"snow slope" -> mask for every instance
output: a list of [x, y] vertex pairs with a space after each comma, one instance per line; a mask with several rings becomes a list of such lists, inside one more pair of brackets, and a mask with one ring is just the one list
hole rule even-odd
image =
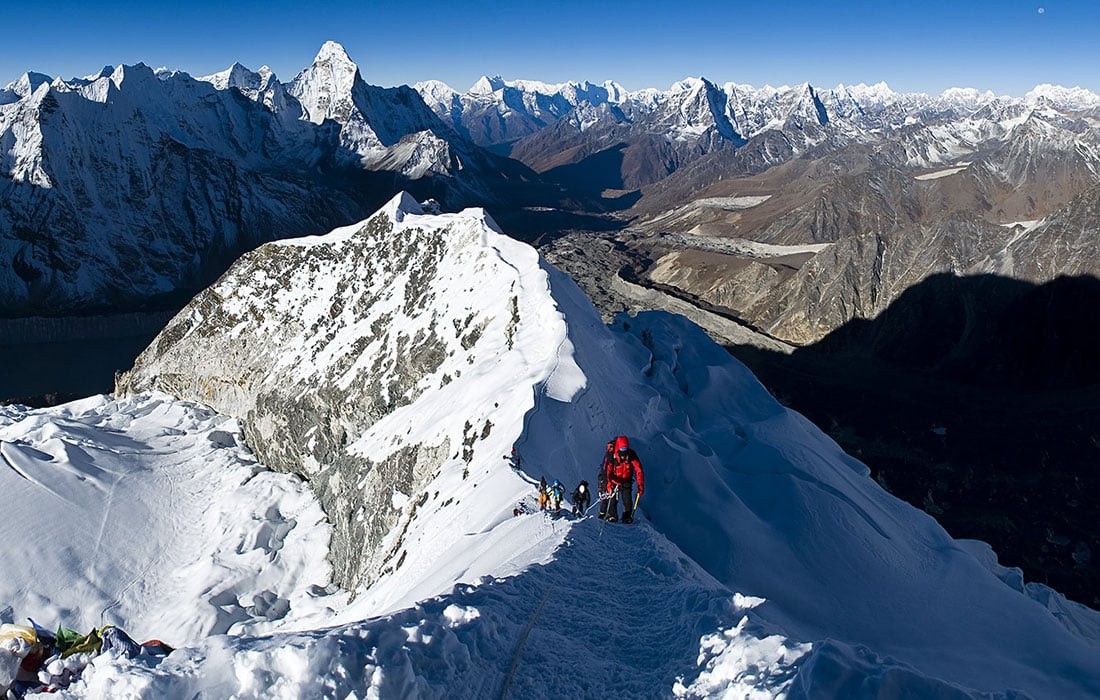
[[[647, 313], [606, 326], [578, 287], [528, 249], [497, 232], [482, 212], [428, 217], [399, 197], [385, 211], [397, 229], [434, 230], [481, 251], [452, 256], [446, 274], [460, 286], [491, 275], [521, 280], [519, 329], [511, 348], [492, 326], [476, 344], [463, 375], [478, 378], [474, 392], [427, 386], [416, 402], [431, 433], [460, 432], [471, 414], [483, 420], [487, 397], [528, 395], [533, 399], [496, 405], [494, 428], [461, 459], [445, 462], [418, 494], [386, 494], [410, 514], [404, 538], [407, 557], [344, 606], [311, 601], [308, 586], [327, 583], [307, 576], [284, 580], [291, 611], [257, 637], [245, 622], [181, 648], [156, 667], [101, 656], [64, 697], [310, 697], [598, 697], [1028, 697], [1085, 698], [1100, 695], [1100, 615], [1002, 568], [980, 543], [953, 541], [931, 518], [885, 493], [854, 460], [808, 421], [777, 403], [744, 367], [687, 321], [664, 313]], [[636, 526], [511, 513], [541, 474], [571, 485], [593, 477], [606, 438], [620, 432], [630, 436], [646, 467], [647, 487]], [[88, 593], [67, 602], [59, 580], [48, 579], [32, 593], [17, 584], [4, 591], [17, 614], [62, 611], [94, 621], [101, 602]], [[87, 421], [107, 430], [150, 401], [185, 416], [189, 410], [157, 396], [99, 402]], [[362, 436], [361, 449], [383, 452], [413, 425], [385, 416]], [[166, 541], [161, 581], [172, 581], [172, 548], [225, 547], [192, 534]], [[202, 458], [201, 434], [216, 417], [180, 421], [181, 441], [194, 441], [194, 460], [217, 459], [217, 448]], [[79, 405], [34, 413], [36, 424], [64, 424], [89, 411]], [[4, 436], [9, 443], [40, 441], [18, 408]], [[147, 468], [133, 470], [148, 500], [171, 483]], [[160, 594], [182, 606], [203, 607], [189, 588], [168, 586]], [[39, 469], [85, 463], [38, 447]], [[22, 498], [44, 509], [54, 491], [26, 486]], [[138, 559], [135, 542], [118, 539], [111, 552], [118, 560]], [[524, 473], [513, 472], [501, 456], [514, 443], [524, 458]], [[84, 571], [89, 565], [87, 547], [73, 547], [68, 572]], [[126, 601], [122, 626], [140, 627], [139, 600]], [[329, 308], [338, 279], [308, 300], [317, 308]], [[457, 293], [436, 295], [437, 313], [467, 301]], [[7, 543], [29, 534], [7, 521], [0, 536]], [[300, 552], [284, 545], [270, 560], [281, 567]], [[225, 490], [213, 503], [231, 513], [236, 492]], [[300, 517], [301, 537], [324, 536]], [[86, 494], [71, 497], [91, 509], [100, 501]], [[351, 226], [329, 236], [344, 239], [358, 235]], [[400, 307], [399, 284], [389, 306]], [[239, 525], [254, 518], [241, 508]], [[240, 542], [234, 529], [222, 543]]]
[[0, 490], [5, 494], [4, 573], [0, 580], [0, 606], [11, 605], [20, 615], [85, 631], [93, 625], [120, 624], [141, 638], [164, 637], [188, 644], [231, 629], [263, 632], [276, 619], [282, 627], [301, 611], [327, 603], [322, 595], [331, 573], [324, 557], [329, 535], [320, 506], [300, 479], [267, 471], [241, 445], [237, 424], [202, 407], [180, 402], [161, 394], [116, 400], [101, 395], [43, 411], [13, 406], [0, 407]]

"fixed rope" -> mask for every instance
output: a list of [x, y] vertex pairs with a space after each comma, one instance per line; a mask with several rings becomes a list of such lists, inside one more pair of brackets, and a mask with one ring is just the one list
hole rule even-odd
[[516, 649], [514, 653], [511, 665], [505, 679], [500, 696], [501, 700], [506, 700], [510, 686], [520, 661], [528, 636], [541, 614], [555, 585], [550, 585], [543, 595], [539, 605], [530, 618], [524, 628], [517, 643]]

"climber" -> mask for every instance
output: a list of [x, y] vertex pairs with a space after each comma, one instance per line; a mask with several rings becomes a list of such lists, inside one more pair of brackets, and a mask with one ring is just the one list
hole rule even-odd
[[564, 486], [556, 478], [552, 483], [548, 492], [550, 505], [555, 515], [560, 515], [560, 510], [561, 502], [564, 496]]
[[587, 481], [582, 480], [572, 494], [573, 510], [573, 514], [579, 517], [583, 516], [590, 503], [591, 497]]
[[546, 510], [548, 500], [547, 485], [544, 476], [540, 476], [539, 493], [539, 510], [541, 511]]
[[627, 437], [621, 435], [615, 438], [613, 455], [609, 461], [605, 460], [607, 481], [606, 490], [610, 497], [608, 502], [606, 520], [614, 523], [618, 518], [618, 503], [621, 502], [623, 507], [622, 523], [633, 523], [633, 512], [635, 504], [632, 491], [636, 479], [639, 499], [644, 492], [644, 474], [639, 460], [636, 454], [630, 447]]
[[507, 460], [510, 467], [514, 470], [519, 471], [522, 465], [522, 461], [521, 457], [516, 449], [512, 448], [510, 455], [502, 457]]
[[604, 457], [597, 474], [597, 492], [599, 500], [599, 513], [598, 517], [603, 520], [606, 516], [607, 506], [609, 499], [609, 495], [607, 492], [607, 468], [614, 454], [615, 440], [613, 439], [607, 443]]

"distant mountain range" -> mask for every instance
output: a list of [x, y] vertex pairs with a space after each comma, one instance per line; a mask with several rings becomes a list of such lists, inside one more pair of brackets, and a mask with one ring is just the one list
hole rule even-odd
[[[906, 165], [927, 167], [953, 160], [997, 136], [1035, 110], [1079, 113], [1085, 122], [1077, 125], [1079, 131], [1095, 124], [1100, 112], [1100, 96], [1083, 89], [1041, 85], [1022, 98], [1002, 97], [972, 89], [953, 88], [937, 96], [894, 92], [884, 83], [818, 89], [808, 85], [757, 88], [731, 82], [720, 85], [703, 78], [686, 78], [665, 91], [651, 89], [629, 92], [614, 82], [548, 84], [530, 81], [483, 77], [464, 94], [436, 80], [416, 84], [416, 89], [437, 115], [476, 143], [486, 146], [509, 145], [511, 154], [538, 170], [577, 162], [599, 151], [601, 146], [627, 145], [624, 161], [639, 160], [638, 167], [622, 169], [624, 187], [647, 185], [668, 175], [687, 161], [715, 150], [736, 149], [769, 132], [783, 133], [783, 148], [765, 153], [760, 165], [770, 165], [809, 153], [826, 142], [868, 143], [918, 130], [920, 126], [946, 125], [936, 136], [934, 147], [914, 136], [906, 140]], [[641, 163], [655, 160], [664, 168], [644, 168]]]
[[67, 81], [29, 73], [0, 92], [0, 316], [105, 312], [177, 303], [210, 282], [243, 252], [264, 241], [324, 231], [362, 218], [402, 186], [453, 205], [496, 202], [516, 196], [509, 184], [534, 177], [526, 167], [476, 147], [435, 116], [412, 89], [368, 86], [339, 44], [324, 45], [313, 64], [285, 85], [265, 67], [255, 73], [239, 65], [205, 78], [138, 65], [107, 68], [95, 75]]
[[[894, 92], [885, 85], [757, 87], [690, 77], [664, 90], [627, 91], [613, 81], [552, 84], [485, 76], [463, 94], [436, 80], [394, 89], [371, 86], [339, 44], [327, 42], [311, 65], [285, 85], [266, 67], [253, 71], [239, 65], [203, 78], [138, 64], [66, 81], [31, 72], [0, 91], [0, 316], [79, 314], [177, 305], [222, 272], [237, 256], [264, 241], [322, 231], [360, 219], [400, 188], [441, 201], [444, 209], [479, 204], [495, 210], [593, 212], [642, 234], [634, 249], [655, 262], [648, 277], [718, 306], [787, 342], [811, 342], [850, 318], [876, 314], [908, 285], [935, 271], [995, 271], [1039, 280], [1050, 274], [1038, 221], [1057, 213], [1100, 180], [1100, 96], [1081, 89], [1041, 85], [1020, 99], [955, 88], [936, 96]], [[806, 266], [778, 253], [731, 256], [699, 237], [735, 238], [773, 246], [828, 245]], [[1058, 270], [1075, 273], [1096, 269], [1095, 255], [1087, 251]], [[980, 244], [949, 232], [980, 231]]]

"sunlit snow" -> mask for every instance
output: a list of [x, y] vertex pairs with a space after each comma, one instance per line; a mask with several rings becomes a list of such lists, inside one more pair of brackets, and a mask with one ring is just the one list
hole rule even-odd
[[[158, 663], [101, 654], [60, 697], [600, 697], [708, 697], [951, 697], [1010, 692], [1036, 697], [1083, 698], [1100, 695], [1100, 615], [999, 566], [987, 547], [954, 540], [930, 517], [885, 493], [866, 470], [807, 420], [777, 403], [744, 367], [687, 321], [665, 313], [647, 313], [606, 326], [580, 289], [524, 245], [499, 235], [481, 210], [433, 218], [400, 197], [386, 211], [403, 225], [482, 233], [471, 245], [489, 246], [523, 280], [525, 334], [515, 351], [530, 364], [499, 371], [504, 344], [475, 357], [466, 370], [484, 384], [473, 398], [452, 394], [433, 418], [446, 431], [493, 392], [508, 397], [525, 385], [533, 401], [501, 404], [502, 427], [472, 451], [471, 461], [445, 465], [431, 485], [440, 495], [383, 492], [399, 508], [427, 501], [410, 524], [411, 564], [358, 591], [336, 591], [324, 560], [330, 529], [306, 483], [256, 465], [232, 420], [161, 394], [89, 399], [51, 409], [4, 408], [0, 414], [0, 484], [12, 501], [2, 526], [6, 565], [0, 588], [10, 617], [81, 628], [113, 622], [141, 637], [155, 636], [181, 648]], [[628, 434], [645, 465], [647, 486], [634, 526], [534, 513], [512, 516], [520, 498], [530, 504], [538, 478], [592, 482], [608, 436]], [[514, 444], [524, 461], [517, 473], [504, 457]], [[323, 305], [331, 289], [317, 288], [309, 302]], [[465, 269], [467, 282], [487, 268]], [[369, 440], [388, 439], [376, 425]]]

